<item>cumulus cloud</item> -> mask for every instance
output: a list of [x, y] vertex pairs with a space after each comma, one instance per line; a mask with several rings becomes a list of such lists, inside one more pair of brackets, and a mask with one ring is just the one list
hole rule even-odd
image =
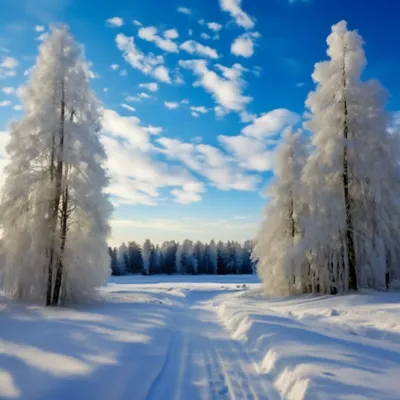
[[204, 144], [183, 142], [177, 139], [171, 139], [162, 137], [156, 141], [164, 147], [161, 151], [171, 159], [180, 161], [193, 171], [207, 179], [211, 185], [216, 187], [221, 190], [229, 190], [233, 189], [247, 191], [254, 190], [260, 182], [260, 176], [247, 173], [234, 159], [216, 147]]
[[192, 12], [189, 8], [180, 6], [180, 7], [177, 8], [177, 12], [188, 15], [191, 15], [192, 13]]
[[221, 30], [222, 29], [222, 25], [214, 22], [209, 22], [208, 24], [207, 22], [207, 27], [211, 30], [215, 32], [217, 32]]
[[0, 64], [0, 68], [9, 69], [15, 69], [19, 64], [18, 60], [12, 57], [8, 56], [4, 57], [3, 57], [2, 61]]
[[234, 20], [237, 25], [242, 27], [246, 29], [252, 29], [254, 26], [254, 20], [246, 13], [242, 10], [241, 5], [241, 0], [220, 0], [220, 5], [222, 10], [229, 13]]
[[219, 58], [219, 56], [216, 50], [208, 46], [203, 45], [193, 40], [188, 40], [186, 41], [180, 45], [180, 48], [190, 54], [195, 54], [215, 59]]
[[15, 93], [16, 92], [14, 87], [4, 87], [0, 90], [3, 90], [1, 91], [7, 95], [10, 95]]
[[142, 26], [142, 23], [141, 22], [137, 20], [133, 20], [132, 23], [136, 26]]
[[245, 84], [242, 78], [242, 73], [246, 70], [239, 64], [235, 64], [230, 68], [217, 64], [216, 67], [222, 72], [222, 76], [218, 74], [214, 71], [209, 69], [205, 60], [182, 60], [178, 63], [183, 67], [189, 69], [199, 78], [192, 86], [200, 86], [210, 93], [216, 102], [218, 107], [216, 111], [221, 116], [228, 112], [233, 111], [238, 112], [242, 111], [245, 107], [253, 98], [246, 96], [243, 95]]
[[208, 34], [204, 32], [202, 33], [200, 34], [202, 35], [200, 35], [202, 39], [207, 40], [211, 39], [211, 36]]
[[164, 106], [169, 109], [177, 109], [179, 107], [179, 103], [175, 102], [172, 102], [164, 101]]
[[11, 101], [9, 100], [3, 100], [5, 101], [0, 101], [0, 107], [6, 107], [11, 105]]
[[170, 39], [176, 39], [180, 36], [179, 35], [176, 29], [167, 29], [169, 30], [165, 30], [164, 33], [163, 32], [165, 38]]
[[145, 54], [137, 48], [133, 37], [128, 37], [123, 34], [118, 34], [115, 38], [118, 49], [123, 52], [123, 57], [127, 63], [129, 63], [133, 68], [138, 70], [147, 75], [151, 75], [160, 81], [167, 83], [171, 83], [168, 69], [164, 65], [164, 59], [161, 55], [155, 56], [153, 53]]
[[150, 82], [152, 83], [142, 83], [138, 85], [138, 87], [146, 89], [152, 92], [157, 92], [159, 89], [158, 83], [154, 82]]
[[122, 27], [124, 25], [124, 21], [123, 18], [119, 17], [115, 16], [117, 17], [113, 17], [106, 20], [106, 25], [112, 27]]
[[237, 56], [241, 56], [247, 58], [251, 57], [254, 53], [254, 39], [258, 37], [258, 33], [246, 33], [234, 39], [236, 40], [231, 44], [231, 53]]
[[259, 117], [254, 119], [254, 121], [243, 129], [242, 132], [245, 135], [254, 137], [260, 139], [266, 137], [271, 137], [276, 135], [285, 127], [289, 125], [293, 125], [297, 124], [300, 120], [300, 116], [298, 114], [286, 109], [276, 109], [274, 110], [263, 114]]
[[119, 65], [117, 64], [111, 64], [110, 67], [112, 70], [116, 70], [119, 69]]
[[116, 200], [116, 204], [138, 204], [155, 205], [159, 200], [161, 188], [170, 188], [170, 192], [176, 202], [187, 204], [191, 202], [199, 201], [205, 189], [204, 184], [197, 179], [184, 167], [170, 164], [159, 159], [160, 152], [155, 150], [151, 142], [150, 135], [155, 135], [161, 133], [161, 127], [143, 126], [138, 117], [124, 117], [113, 110], [105, 109], [102, 118], [102, 133], [101, 140], [108, 156], [107, 166], [111, 181], [108, 191]]
[[140, 28], [138, 32], [138, 36], [142, 39], [147, 41], [152, 42], [159, 48], [168, 52], [175, 52], [175, 53], [179, 52], [178, 45], [174, 42], [167, 36], [163, 37], [159, 36], [157, 28], [153, 26], [145, 27]]
[[231, 152], [239, 163], [240, 166], [248, 170], [252, 170], [261, 172], [273, 169], [274, 151], [267, 151], [265, 142], [249, 137], [243, 135], [229, 136], [224, 136], [220, 135], [218, 139], [227, 151]]
[[43, 32], [45, 31], [45, 27], [42, 25], [36, 25], [34, 28], [35, 31], [38, 32]]

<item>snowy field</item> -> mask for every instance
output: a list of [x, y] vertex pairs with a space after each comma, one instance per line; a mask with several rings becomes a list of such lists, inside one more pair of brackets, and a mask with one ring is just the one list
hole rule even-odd
[[329, 399], [361, 399], [398, 400], [400, 396], [400, 294], [375, 292], [339, 297], [306, 297], [281, 300], [268, 300], [260, 296], [260, 286], [256, 276], [134, 276], [113, 278], [101, 292], [99, 302], [73, 309], [47, 308], [10, 303], [0, 296], [0, 398], [45, 399], [131, 399], [135, 400], [258, 399], [318, 400]]

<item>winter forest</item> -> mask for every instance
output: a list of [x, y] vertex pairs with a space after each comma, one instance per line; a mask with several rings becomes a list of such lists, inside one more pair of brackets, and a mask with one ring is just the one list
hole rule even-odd
[[275, 152], [274, 177], [268, 186], [265, 216], [255, 240], [240, 244], [234, 241], [203, 244], [198, 241], [185, 240], [182, 244], [171, 240], [156, 246], [148, 240], [141, 246], [133, 241], [116, 249], [108, 246], [112, 208], [107, 189], [109, 182], [104, 164], [106, 156], [99, 137], [102, 107], [89, 87], [88, 66], [82, 50], [64, 25], [55, 25], [41, 46], [33, 72], [23, 88], [24, 117], [10, 125], [10, 141], [7, 147], [10, 162], [5, 169], [5, 181], [1, 191], [0, 218], [2, 230], [2, 252], [1, 283], [6, 293], [16, 299], [27, 299], [51, 305], [69, 304], [91, 295], [113, 274], [249, 274], [256, 271], [264, 283], [266, 293], [273, 295], [288, 295], [308, 293], [343, 293], [364, 288], [387, 289], [400, 279], [400, 150], [399, 133], [393, 123], [392, 115], [385, 110], [388, 94], [378, 81], [361, 79], [367, 62], [360, 33], [347, 29], [346, 21], [334, 25], [327, 39], [327, 60], [316, 63], [312, 77], [316, 88], [307, 95], [302, 125], [286, 128]]
[[224, 243], [220, 241], [216, 244], [213, 240], [209, 243], [204, 244], [199, 241], [195, 243], [187, 239], [181, 244], [174, 241], [163, 242], [161, 246], [152, 244], [150, 240], [146, 240], [142, 247], [133, 241], [127, 247], [124, 243], [118, 249], [109, 247], [109, 252], [111, 260], [111, 269], [113, 275], [120, 275], [141, 273], [145, 275], [160, 274], [249, 274], [254, 273], [254, 266], [251, 260], [251, 255], [254, 245], [252, 241], [246, 241], [243, 246], [237, 242], [231, 242]]

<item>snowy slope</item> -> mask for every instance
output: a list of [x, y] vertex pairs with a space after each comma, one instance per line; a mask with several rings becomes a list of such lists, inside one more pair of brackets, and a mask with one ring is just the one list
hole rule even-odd
[[364, 293], [360, 295], [311, 297], [269, 300], [262, 297], [259, 292], [250, 291], [231, 296], [219, 298], [216, 304], [219, 314], [234, 337], [244, 343], [255, 358], [261, 373], [269, 377], [282, 397], [289, 400], [312, 399], [318, 400], [329, 399], [400, 399], [400, 294], [388, 293]]
[[260, 285], [254, 276], [196, 277], [157, 276], [147, 277], [115, 277], [99, 294], [99, 302], [72, 309], [58, 309], [10, 303], [4, 298], [0, 298], [0, 398], [43, 399], [132, 399], [136, 400], [203, 399], [316, 399], [400, 399], [400, 294], [371, 294], [356, 296], [268, 300], [260, 296]]

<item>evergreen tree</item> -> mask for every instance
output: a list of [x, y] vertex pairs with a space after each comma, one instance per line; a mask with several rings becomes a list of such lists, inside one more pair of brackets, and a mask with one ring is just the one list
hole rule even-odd
[[106, 157], [98, 135], [100, 126], [98, 113], [99, 105], [89, 88], [87, 68], [82, 51], [64, 26], [53, 26], [47, 39], [42, 43], [33, 73], [23, 93], [25, 115], [21, 120], [12, 124], [10, 128], [10, 141], [7, 149], [10, 161], [5, 170], [6, 179], [2, 191], [0, 214], [3, 236], [3, 250], [7, 256], [1, 279], [6, 292], [15, 297], [40, 301], [53, 305], [75, 302], [92, 293], [96, 287], [102, 285], [109, 274], [109, 257], [106, 241], [109, 231], [108, 219], [112, 208], [103, 191], [108, 183], [103, 166]]

